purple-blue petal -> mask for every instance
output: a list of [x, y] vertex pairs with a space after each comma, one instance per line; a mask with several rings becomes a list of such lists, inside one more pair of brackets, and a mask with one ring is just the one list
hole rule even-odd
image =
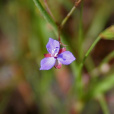
[[65, 65], [69, 65], [71, 63], [76, 59], [70, 51], [66, 51], [64, 52], [60, 54], [59, 54], [57, 59], [63, 64]]
[[54, 57], [48, 57], [41, 60], [41, 65], [40, 70], [48, 70], [52, 68], [55, 64], [56, 60]]
[[55, 40], [54, 40], [51, 38], [49, 38], [49, 40], [46, 46], [47, 50], [50, 54], [58, 54], [60, 47], [59, 41]]

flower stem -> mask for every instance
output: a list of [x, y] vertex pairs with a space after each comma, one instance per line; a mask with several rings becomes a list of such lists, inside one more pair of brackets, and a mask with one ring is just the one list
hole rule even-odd
[[84, 63], [86, 59], [92, 50], [98, 42], [100, 40], [100, 36], [99, 35], [90, 47], [88, 51], [86, 53], [81, 63], [80, 62], [79, 70], [77, 78], [77, 86], [79, 93], [79, 95], [81, 98], [83, 93], [82, 92], [83, 87], [82, 84], [82, 68], [83, 70]]
[[67, 21], [74, 11], [81, 1], [82, 0], [77, 0], [79, 1], [75, 2], [75, 4], [67, 15], [63, 20], [61, 23], [60, 28], [64, 28], [63, 27]]
[[[79, 26], [78, 39], [78, 47], [79, 51], [78, 49], [79, 62], [83, 61], [82, 60], [83, 51], [82, 50], [82, 44], [83, 40], [82, 42], [83, 38], [83, 16], [82, 18], [83, 14], [83, 0], [82, 0], [81, 5], [80, 13], [79, 20]], [[79, 88], [83, 88], [82, 81], [82, 76], [80, 75], [82, 75], [81, 72], [81, 70], [80, 73], [80, 74], [77, 74], [81, 76], [77, 77], [76, 81], [77, 79], [77, 86], [76, 84], [78, 92], [80, 97], [82, 97], [82, 94], [83, 90]], [[82, 67], [82, 66], [83, 65], [79, 66]], [[78, 69], [80, 70], [80, 68]], [[81, 67], [81, 69], [82, 69], [82, 68]]]
[[86, 53], [82, 62], [83, 65], [85, 61], [88, 56], [92, 50], [99, 41], [100, 40], [100, 36], [99, 35], [90, 47], [88, 51]]
[[67, 15], [63, 20], [61, 23], [60, 27], [63, 28], [63, 26], [64, 26], [66, 22], [74, 11], [76, 7], [74, 6], [73, 6], [69, 13]]
[[80, 65], [80, 70], [81, 70], [83, 66], [86, 59], [92, 50], [98, 42], [100, 40], [100, 36], [98, 36], [94, 42], [90, 47], [86, 53], [83, 59], [83, 60]]
[[79, 61], [83, 60], [82, 59], [83, 53], [82, 49], [83, 37], [83, 9], [84, 1], [82, 0], [81, 5], [80, 13], [79, 20], [79, 27], [78, 40], [78, 46], [79, 52], [78, 50], [79, 54], [78, 52], [79, 57]]

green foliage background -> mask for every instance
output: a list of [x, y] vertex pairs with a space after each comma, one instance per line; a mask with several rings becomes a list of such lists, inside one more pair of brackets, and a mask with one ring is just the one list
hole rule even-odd
[[[47, 53], [46, 45], [50, 37], [57, 40], [58, 38], [58, 26], [66, 16], [74, 5], [75, 0], [48, 0], [47, 2], [56, 20], [56, 23], [47, 12], [46, 7], [43, 0], [1, 0], [0, 3], [0, 114], [29, 114], [82, 114], [102, 114], [100, 113], [108, 114], [113, 114], [114, 112], [113, 108], [114, 102], [110, 99], [114, 99], [114, 40], [114, 6], [114, 1], [112, 0], [93, 0], [88, 0], [82, 1], [79, 5], [74, 11], [71, 16], [67, 21], [61, 31], [61, 42], [69, 46], [65, 47], [72, 52], [75, 56], [77, 60], [68, 66], [64, 66], [64, 64], [60, 70], [53, 68], [48, 71], [40, 71], [40, 62], [43, 57], [43, 54]], [[98, 50], [96, 47], [101, 45]], [[35, 6], [34, 1], [36, 2], [37, 7]], [[101, 44], [106, 41], [105, 45]], [[18, 105], [19, 101], [22, 106]]]

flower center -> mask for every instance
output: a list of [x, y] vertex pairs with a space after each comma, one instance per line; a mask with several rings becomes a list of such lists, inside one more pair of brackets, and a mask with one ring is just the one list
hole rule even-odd
[[58, 47], [55, 47], [57, 48], [52, 50], [52, 55], [53, 57], [57, 57], [58, 53]]

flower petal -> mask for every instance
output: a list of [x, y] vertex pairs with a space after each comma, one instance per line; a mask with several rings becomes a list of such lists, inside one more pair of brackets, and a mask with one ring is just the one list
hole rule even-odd
[[49, 38], [49, 41], [46, 46], [47, 50], [50, 54], [58, 54], [60, 47], [59, 41], [55, 40], [54, 40], [51, 38]]
[[71, 63], [76, 59], [70, 51], [66, 51], [58, 55], [58, 58], [57, 58], [62, 64], [67, 65]]
[[54, 57], [48, 57], [41, 60], [41, 65], [40, 70], [48, 70], [52, 68], [55, 64], [56, 60]]

